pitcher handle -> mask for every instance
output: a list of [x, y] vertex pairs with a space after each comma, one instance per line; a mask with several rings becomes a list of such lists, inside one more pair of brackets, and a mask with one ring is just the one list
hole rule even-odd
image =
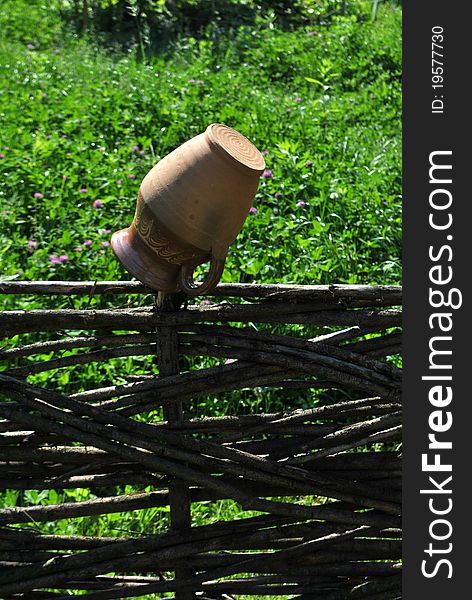
[[216, 287], [222, 275], [225, 264], [225, 259], [219, 259], [212, 255], [211, 254], [210, 265], [210, 269], [204, 281], [200, 284], [196, 284], [193, 279], [193, 274], [195, 269], [199, 263], [187, 263], [182, 265], [178, 275], [178, 282], [181, 288], [187, 295], [192, 296], [202, 295]]

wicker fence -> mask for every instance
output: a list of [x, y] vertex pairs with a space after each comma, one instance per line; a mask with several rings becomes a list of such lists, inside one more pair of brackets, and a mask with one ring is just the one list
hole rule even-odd
[[[401, 352], [401, 288], [380, 286], [290, 286], [229, 284], [218, 286], [210, 303], [181, 307], [181, 298], [169, 297], [159, 309], [151, 302], [139, 308], [11, 310], [0, 313], [0, 332], [6, 340], [0, 352], [4, 369], [0, 375], [0, 490], [114, 489], [116, 494], [61, 504], [5, 508], [0, 511], [0, 598], [70, 598], [70, 593], [84, 593], [87, 599], [174, 597], [178, 599], [283, 596], [292, 598], [393, 600], [401, 597], [401, 468], [398, 444], [401, 440], [401, 372], [389, 358]], [[170, 530], [138, 536], [104, 538], [40, 533], [35, 524], [92, 515], [143, 510], [154, 506], [170, 510]], [[34, 385], [28, 376], [121, 357], [139, 357], [155, 355], [159, 373], [128, 377], [128, 383], [58, 394], [53, 383]], [[279, 412], [191, 418], [185, 403], [195, 398], [249, 388], [273, 388], [278, 394], [299, 393], [316, 400], [300, 409]], [[9, 282], [0, 285], [3, 294], [43, 295], [76, 296], [106, 294], [113, 299], [147, 292], [135, 282]], [[192, 502], [234, 499], [247, 514], [238, 520], [192, 525]], [[184, 372], [179, 367], [179, 358], [186, 356], [215, 357], [214, 366]], [[151, 491], [119, 494], [125, 484], [151, 486]], [[145, 422], [143, 416], [161, 406], [164, 420]]]

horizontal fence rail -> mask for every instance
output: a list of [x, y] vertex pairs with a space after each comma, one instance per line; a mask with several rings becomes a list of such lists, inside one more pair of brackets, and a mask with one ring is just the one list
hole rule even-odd
[[[0, 598], [69, 598], [71, 593], [85, 592], [85, 599], [174, 597], [178, 600], [281, 596], [329, 600], [394, 600], [401, 597], [401, 303], [400, 286], [320, 286], [220, 284], [208, 299], [189, 306], [179, 294], [166, 297], [161, 307], [156, 305], [153, 292], [137, 282], [0, 282], [0, 290], [12, 309], [0, 311], [1, 358], [0, 391], [0, 494], [17, 494], [23, 501], [0, 509]], [[114, 537], [54, 534], [54, 522], [128, 513], [139, 515], [152, 508], [162, 518], [141, 536], [121, 531]], [[235, 501], [240, 510], [238, 519], [195, 524], [193, 510], [197, 502]], [[109, 298], [107, 308], [38, 308], [45, 297], [102, 296]], [[197, 416], [190, 411], [196, 400], [208, 398], [223, 403], [234, 394], [239, 398], [236, 413]], [[241, 395], [251, 391], [274, 394], [278, 407], [270, 412], [254, 411]], [[90, 490], [87, 499], [44, 504], [38, 499], [41, 491]], [[112, 364], [120, 375], [119, 382], [98, 376], [94, 385], [84, 384], [83, 369], [93, 365], [102, 370]], [[137, 294], [144, 305], [132, 307]], [[123, 294], [132, 303], [123, 309]], [[142, 491], [126, 492], [126, 485]]]

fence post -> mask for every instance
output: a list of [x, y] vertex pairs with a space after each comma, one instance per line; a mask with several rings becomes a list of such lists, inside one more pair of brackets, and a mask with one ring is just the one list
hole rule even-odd
[[[179, 373], [179, 359], [177, 330], [175, 326], [161, 325], [156, 328], [156, 346], [159, 371], [159, 377], [168, 377]], [[191, 527], [190, 496], [187, 484], [177, 480], [171, 480], [169, 484], [169, 498], [171, 529], [182, 531]], [[178, 310], [182, 302], [182, 294], [166, 294], [159, 297], [157, 310], [164, 312]], [[163, 403], [163, 418], [169, 422], [181, 421], [183, 412], [181, 402], [173, 402], [169, 404]], [[181, 568], [175, 570], [175, 581], [185, 581], [193, 575], [192, 568]], [[176, 592], [175, 600], [194, 600], [194, 595], [192, 591]]]

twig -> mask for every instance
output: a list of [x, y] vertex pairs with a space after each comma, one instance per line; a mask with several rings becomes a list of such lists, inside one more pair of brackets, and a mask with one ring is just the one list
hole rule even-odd
[[[328, 302], [362, 300], [381, 305], [400, 305], [402, 298], [402, 288], [398, 286], [332, 285], [308, 286], [284, 284], [220, 284], [209, 294], [218, 297], [230, 296], [250, 298], [259, 298], [268, 297], [286, 300], [300, 298]], [[102, 294], [121, 294], [146, 293], [153, 294], [156, 293], [139, 282], [125, 281], [78, 282], [68, 281], [13, 281], [0, 283], [0, 293], [9, 294], [30, 294], [89, 295], [93, 288], [95, 295]]]
[[109, 329], [150, 330], [159, 325], [176, 325], [203, 322], [230, 322], [235, 321], [248, 322], [281, 323], [340, 326], [345, 325], [352, 325], [385, 328], [398, 327], [401, 323], [401, 311], [395, 309], [323, 310], [301, 313], [291, 313], [288, 319], [284, 306], [276, 307], [271, 312], [260, 306], [223, 305], [208, 308], [192, 307], [180, 312], [156, 313], [151, 310], [132, 309], [106, 310], [76, 310], [66, 309], [50, 310], [0, 311], [0, 335], [9, 336], [32, 331], [56, 331], [61, 329], [78, 330]]

